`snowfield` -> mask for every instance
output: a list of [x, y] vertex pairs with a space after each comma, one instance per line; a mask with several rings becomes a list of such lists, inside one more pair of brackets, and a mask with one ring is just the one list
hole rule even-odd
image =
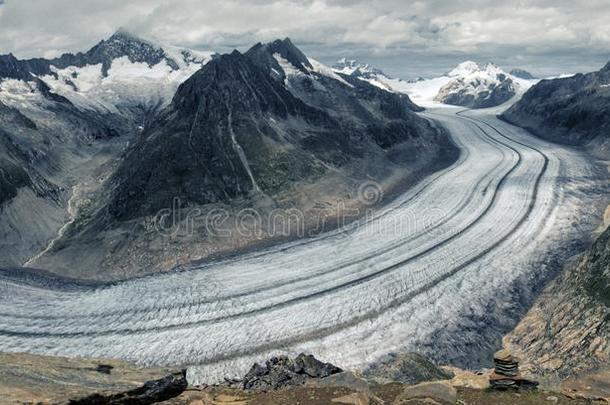
[[463, 154], [452, 167], [432, 175], [369, 218], [329, 233], [215, 263], [196, 266], [181, 272], [158, 275], [99, 287], [48, 285], [0, 274], [0, 351], [72, 356], [117, 357], [145, 364], [188, 365], [190, 383], [217, 382], [225, 376], [242, 375], [252, 364], [273, 354], [307, 352], [348, 369], [365, 367], [389, 352], [402, 350], [419, 351], [438, 361], [474, 366], [490, 360], [488, 354], [500, 344], [499, 339], [514, 324], [544, 279], [557, 270], [557, 264], [580, 248], [571, 241], [583, 237], [596, 225], [591, 214], [599, 204], [603, 173], [582, 153], [545, 142], [480, 110], [456, 113], [458, 109], [437, 109], [424, 114], [446, 125]]
[[[127, 108], [131, 106], [141, 106], [149, 108], [162, 108], [170, 102], [179, 85], [212, 59], [213, 52], [199, 52], [166, 46], [162, 49], [167, 55], [172, 56], [172, 61], [179, 69], [174, 69], [164, 60], [153, 66], [140, 62], [132, 62], [125, 56], [114, 59], [106, 77], [102, 72], [102, 64], [88, 65], [82, 67], [70, 66], [63, 69], [52, 67], [54, 75], [48, 75], [40, 77], [51, 89], [55, 93], [65, 97], [81, 109], [88, 109], [103, 112], [120, 113], [122, 108]], [[190, 60], [179, 52], [188, 52]]]

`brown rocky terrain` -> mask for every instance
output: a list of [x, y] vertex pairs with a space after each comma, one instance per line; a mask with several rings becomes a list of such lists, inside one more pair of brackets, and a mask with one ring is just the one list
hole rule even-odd
[[[589, 375], [585, 378], [566, 381], [562, 393], [557, 391], [512, 389], [506, 390], [493, 390], [488, 387], [491, 371], [471, 372], [451, 367], [438, 368], [421, 356], [410, 353], [393, 357], [391, 362], [364, 377], [355, 372], [343, 371], [328, 363], [320, 362], [312, 356], [301, 355], [294, 359], [283, 357], [269, 360], [265, 365], [255, 365], [240, 383], [228, 382], [224, 385], [199, 387], [187, 386], [183, 371], [163, 368], [141, 368], [127, 362], [104, 359], [72, 359], [24, 354], [0, 354], [0, 404], [142, 404], [159, 403], [177, 405], [198, 405], [341, 404], [361, 405], [376, 404], [507, 404], [590, 404], [607, 397], [608, 379], [606, 374]], [[243, 384], [262, 381], [282, 381], [281, 387], [260, 389], [244, 389]], [[376, 382], [371, 376], [387, 376], [390, 371], [399, 381]], [[428, 381], [419, 381], [426, 376], [444, 376]], [[395, 371], [408, 364], [412, 366], [412, 370]], [[421, 382], [407, 384], [404, 380]]]
[[[126, 362], [107, 359], [73, 359], [37, 355], [0, 353], [0, 404], [49, 404], [72, 403], [76, 404], [99, 403], [123, 403], [130, 400], [134, 403], [151, 403], [156, 400], [165, 400], [180, 394], [186, 387], [184, 371], [162, 368], [140, 368]], [[116, 402], [109, 402], [112, 398]]]
[[610, 357], [610, 230], [606, 230], [583, 256], [567, 266], [566, 270], [546, 288], [523, 320], [504, 340], [505, 345], [523, 359], [527, 360], [527, 367], [534, 374], [551, 376], [560, 379], [608, 365]]

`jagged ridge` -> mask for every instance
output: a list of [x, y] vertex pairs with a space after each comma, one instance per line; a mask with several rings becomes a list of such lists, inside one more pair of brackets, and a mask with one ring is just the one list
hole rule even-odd
[[532, 132], [548, 140], [574, 145], [588, 145], [591, 151], [601, 157], [607, 158], [610, 154], [610, 138], [608, 134], [610, 130], [610, 63], [599, 71], [586, 74], [580, 74], [570, 77], [541, 81], [526, 92], [520, 100], [502, 115], [505, 120], [527, 128]]

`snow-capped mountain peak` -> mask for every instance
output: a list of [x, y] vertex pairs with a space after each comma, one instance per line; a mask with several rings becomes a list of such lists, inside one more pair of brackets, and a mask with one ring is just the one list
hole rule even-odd
[[283, 81], [287, 84], [294, 80], [298, 81], [304, 77], [314, 78], [325, 77], [335, 80], [348, 87], [354, 87], [329, 67], [307, 56], [291, 42], [292, 41], [288, 38], [267, 43], [258, 43], [245, 53], [250, 58], [251, 58], [259, 64], [269, 70], [272, 77], [278, 80]]
[[465, 76], [476, 72], [481, 70], [480, 66], [476, 62], [472, 61], [466, 61], [457, 65], [456, 67], [446, 74], [446, 76], [450, 77]]
[[472, 61], [466, 61], [457, 65], [456, 67], [446, 74], [446, 76], [451, 77], [464, 77], [469, 76], [475, 74], [485, 74], [489, 75], [506, 74], [504, 71], [492, 62], [482, 65]]
[[410, 83], [402, 89], [417, 103], [426, 106], [433, 106], [441, 103], [476, 108], [495, 106], [504, 103], [531, 86], [535, 81], [517, 77], [508, 73], [492, 62], [482, 64], [469, 60], [460, 63], [443, 76], [418, 81]]
[[496, 65], [490, 62], [483, 66], [471, 61], [467, 61], [460, 64], [446, 75], [451, 79], [440, 88], [435, 98], [435, 101], [447, 104], [463, 106], [473, 108], [481, 108], [495, 106], [504, 103], [510, 99], [516, 94], [519, 87], [514, 78]]
[[[86, 52], [66, 53], [54, 59], [19, 60], [11, 56], [0, 56], [0, 81], [8, 78], [27, 81], [34, 79], [42, 81], [51, 93], [64, 97], [80, 109], [93, 110], [120, 114], [123, 109], [130, 110], [136, 108], [148, 111], [161, 108], [169, 103], [178, 86], [212, 58], [213, 53], [197, 51], [170, 46], [165, 46], [142, 38], [124, 29], [120, 29], [107, 39], [103, 39]], [[4, 91], [0, 99], [10, 105], [13, 94]]]
[[359, 77], [371, 78], [373, 76], [383, 76], [389, 79], [390, 77], [381, 70], [374, 67], [367, 63], [362, 63], [356, 60], [350, 59], [343, 57], [336, 62], [332, 67], [336, 72], [348, 75]]

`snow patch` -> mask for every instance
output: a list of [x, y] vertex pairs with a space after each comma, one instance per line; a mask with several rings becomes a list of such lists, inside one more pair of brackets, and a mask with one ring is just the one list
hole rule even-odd
[[355, 87], [349, 83], [329, 67], [309, 57], [308, 59], [313, 68], [312, 71], [321, 75], [329, 77], [342, 83], [350, 87]]
[[305, 75], [303, 72], [290, 63], [287, 59], [283, 58], [281, 54], [277, 53], [274, 53], [273, 56], [286, 76], [294, 76]]

